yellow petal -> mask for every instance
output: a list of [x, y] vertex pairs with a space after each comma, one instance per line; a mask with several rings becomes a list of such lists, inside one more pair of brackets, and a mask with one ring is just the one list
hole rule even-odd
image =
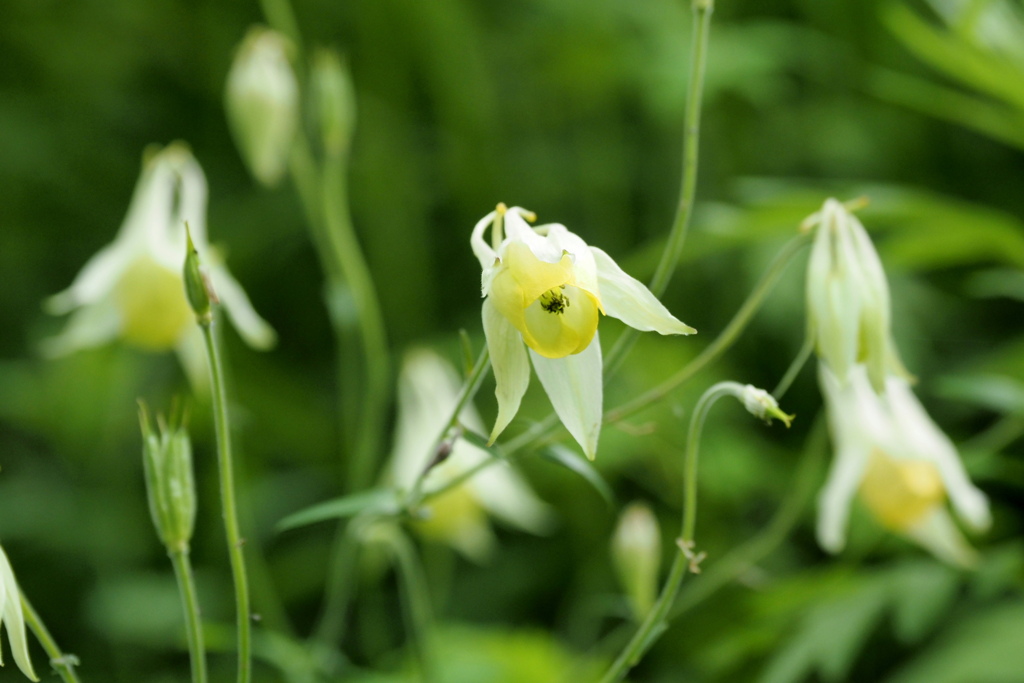
[[597, 329], [599, 316], [596, 298], [585, 290], [569, 285], [545, 293], [527, 308], [524, 315], [525, 327], [523, 334], [524, 342], [539, 354], [548, 358], [560, 358], [583, 351], [591, 342]]
[[188, 327], [196, 322], [186, 298], [181, 273], [173, 271], [159, 264], [148, 256], [141, 256], [126, 269], [115, 289], [115, 300], [122, 317], [121, 337], [127, 342], [148, 350], [168, 350], [174, 348]]
[[896, 460], [876, 449], [871, 455], [860, 489], [861, 498], [872, 513], [884, 526], [896, 531], [906, 531], [922, 519], [945, 499], [945, 491], [940, 474], [934, 464], [925, 460]]

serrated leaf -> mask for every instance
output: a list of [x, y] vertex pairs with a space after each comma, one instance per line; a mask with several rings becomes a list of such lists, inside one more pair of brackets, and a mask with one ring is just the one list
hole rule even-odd
[[374, 489], [346, 496], [319, 503], [285, 517], [275, 526], [279, 532], [288, 530], [331, 519], [341, 519], [354, 516], [361, 513], [394, 514], [399, 510], [398, 498], [395, 491], [390, 489]]
[[589, 461], [581, 457], [573, 451], [561, 445], [554, 445], [542, 451], [542, 456], [546, 459], [567, 468], [587, 481], [609, 505], [613, 505], [615, 501], [615, 496], [610, 486]]

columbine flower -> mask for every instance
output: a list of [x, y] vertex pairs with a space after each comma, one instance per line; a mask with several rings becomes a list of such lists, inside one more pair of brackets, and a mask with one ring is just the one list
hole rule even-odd
[[[485, 561], [495, 545], [495, 538], [487, 518], [488, 512], [515, 527], [534, 533], [544, 533], [551, 525], [553, 514], [533, 493], [526, 482], [505, 462], [481, 470], [464, 483], [427, 502], [427, 517], [416, 524], [417, 530], [425, 536], [450, 545], [466, 556], [477, 561]], [[458, 376], [449, 364], [431, 351], [417, 350], [406, 355], [399, 381], [397, 430], [389, 475], [390, 481], [408, 491], [422, 471], [438, 458], [430, 449], [456, 407], [460, 384]], [[444, 460], [432, 467], [426, 479], [426, 491], [438, 487], [491, 458], [488, 453], [461, 439], [446, 443], [443, 447], [451, 449]], [[482, 429], [481, 420], [471, 405], [461, 413], [461, 422], [471, 429]]]
[[24, 618], [21, 602], [21, 593], [7, 557], [1, 546], [0, 548], [0, 620], [6, 628], [15, 662], [26, 677], [34, 681], [39, 680], [34, 671], [28, 652]]
[[823, 548], [834, 553], [844, 548], [849, 510], [854, 495], [859, 492], [863, 504], [882, 525], [913, 540], [943, 560], [962, 566], [972, 565], [975, 554], [957, 528], [946, 507], [947, 496], [960, 519], [976, 531], [985, 531], [991, 522], [987, 499], [968, 479], [953, 443], [931, 420], [902, 376], [891, 374], [885, 377], [885, 393], [877, 395], [869, 380], [867, 367], [859, 363], [850, 368], [846, 384], [841, 383], [829, 366], [821, 362], [819, 370], [835, 452], [835, 460], [819, 500], [818, 539]]
[[254, 27], [249, 32], [238, 50], [227, 79], [225, 104], [230, 125], [243, 157], [254, 177], [264, 185], [274, 186], [285, 172], [299, 120], [299, 87], [289, 59], [290, 44], [283, 35], [263, 27]]
[[45, 343], [44, 350], [51, 355], [62, 355], [120, 338], [130, 345], [153, 351], [177, 349], [191, 378], [205, 377], [203, 348], [193, 313], [186, 298], [181, 270], [186, 254], [186, 220], [195, 243], [210, 259], [209, 277], [215, 292], [243, 338], [255, 348], [267, 348], [275, 342], [274, 331], [253, 309], [247, 295], [207, 246], [205, 221], [207, 186], [202, 170], [184, 143], [173, 143], [160, 151], [147, 153], [128, 213], [114, 242], [100, 251], [86, 264], [69, 288], [47, 300], [45, 306], [53, 314], [73, 313], [63, 332]]
[[805, 226], [818, 226], [807, 272], [807, 297], [809, 333], [815, 340], [817, 353], [841, 382], [845, 382], [850, 368], [859, 361], [867, 366], [872, 384], [878, 392], [883, 392], [886, 373], [891, 370], [903, 372], [890, 339], [890, 324], [891, 316], [888, 284], [879, 258], [864, 227], [838, 200], [828, 199], [821, 210], [805, 221]]
[[[587, 245], [582, 239], [558, 223], [531, 227], [525, 220], [534, 214], [518, 207], [507, 209], [501, 206], [479, 221], [472, 232], [471, 245], [482, 266], [483, 324], [497, 385], [498, 416], [490, 437], [493, 442], [515, 416], [529, 382], [529, 366], [525, 344], [539, 378], [560, 419], [590, 458], [594, 458], [601, 424], [602, 402], [602, 362], [597, 330], [600, 313], [610, 315], [639, 330], [671, 334], [693, 334], [695, 330], [676, 319], [644, 285], [627, 274], [602, 250]], [[483, 237], [488, 226], [492, 226], [491, 245]]]

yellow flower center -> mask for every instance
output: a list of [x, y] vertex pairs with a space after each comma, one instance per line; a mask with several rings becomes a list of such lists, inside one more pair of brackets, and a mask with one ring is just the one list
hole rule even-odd
[[897, 460], [876, 449], [871, 455], [860, 489], [861, 498], [872, 513], [884, 526], [896, 531], [905, 531], [919, 521], [931, 510], [945, 500], [945, 491], [940, 474], [932, 462], [921, 460]]
[[148, 256], [140, 256], [126, 269], [115, 289], [115, 300], [122, 317], [121, 337], [128, 343], [149, 350], [160, 351], [174, 348], [190, 324], [195, 324], [195, 317], [185, 297], [182, 275], [161, 265]]
[[537, 258], [526, 244], [514, 242], [507, 246], [501, 270], [494, 278], [489, 295], [494, 305], [521, 333], [526, 344], [541, 355], [550, 358], [559, 358], [578, 353], [587, 348], [596, 333], [600, 307], [598, 299], [593, 293], [575, 286], [574, 266], [568, 253], [564, 254], [558, 263], [548, 263]]

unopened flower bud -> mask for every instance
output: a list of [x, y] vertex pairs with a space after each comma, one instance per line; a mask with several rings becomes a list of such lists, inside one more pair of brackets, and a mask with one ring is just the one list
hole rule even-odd
[[348, 150], [356, 119], [355, 93], [347, 65], [334, 50], [321, 49], [315, 54], [312, 63], [310, 83], [314, 107], [325, 153], [329, 156], [340, 156], [345, 154]]
[[274, 186], [285, 172], [299, 117], [299, 87], [289, 59], [290, 43], [280, 33], [261, 27], [254, 27], [249, 32], [238, 51], [228, 76], [225, 101], [228, 118], [237, 143], [251, 172], [261, 184]]
[[160, 539], [169, 550], [179, 550], [187, 548], [193, 532], [196, 512], [196, 498], [192, 462], [191, 442], [184, 425], [184, 410], [172, 411], [170, 424], [157, 417], [157, 430], [153, 432], [145, 405], [140, 403], [140, 421], [143, 438], [143, 457], [148, 501], [153, 522]]
[[660, 531], [657, 519], [645, 503], [634, 502], [624, 509], [613, 536], [611, 549], [614, 566], [620, 582], [628, 597], [636, 617], [641, 620], [653, 606], [656, 594], [661, 555]]
[[211, 290], [208, 279], [202, 271], [198, 252], [192, 241], [191, 234], [186, 224], [187, 240], [186, 255], [183, 270], [183, 277], [186, 295], [190, 305], [200, 324], [207, 324], [212, 320], [211, 307], [211, 300], [216, 298], [211, 296]]
[[782, 421], [788, 428], [795, 415], [788, 415], [780, 409], [776, 400], [773, 396], [763, 389], [747, 384], [742, 389], [739, 397], [748, 411], [756, 417], [768, 423], [773, 418]]
[[817, 232], [808, 266], [807, 293], [809, 332], [815, 340], [817, 353], [842, 383], [846, 382], [849, 371], [858, 362], [867, 367], [872, 386], [879, 393], [884, 392], [886, 369], [900, 367], [890, 337], [890, 299], [887, 281], [881, 262], [864, 227], [844, 205], [835, 199], [828, 199], [817, 216]]

